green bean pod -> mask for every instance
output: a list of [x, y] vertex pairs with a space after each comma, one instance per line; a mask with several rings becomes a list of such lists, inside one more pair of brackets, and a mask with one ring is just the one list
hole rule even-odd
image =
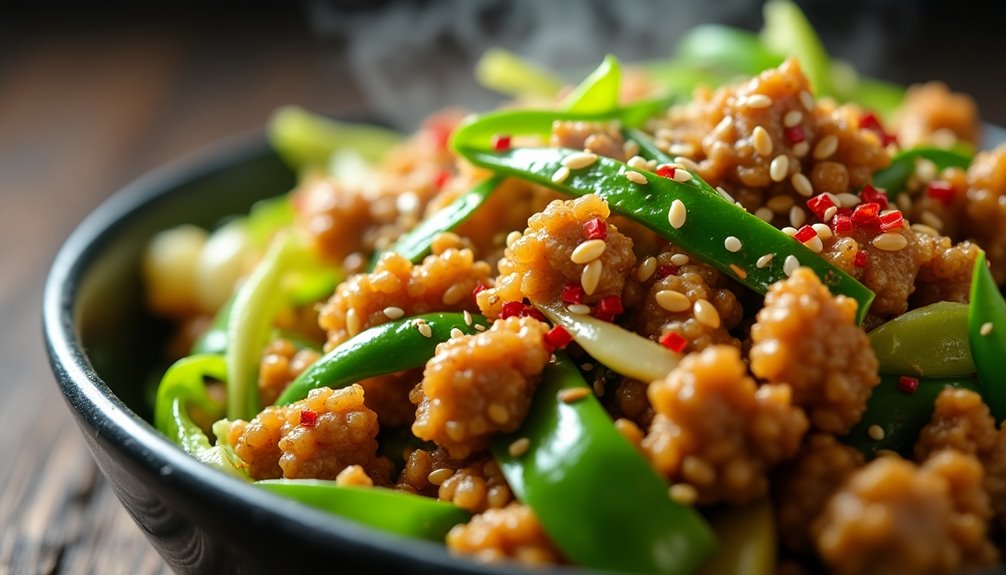
[[[332, 350], [301, 373], [284, 391], [277, 400], [276, 405], [287, 405], [306, 397], [310, 391], [321, 387], [338, 388], [347, 386], [363, 379], [422, 366], [433, 356], [437, 345], [451, 338], [451, 331], [456, 328], [467, 334], [476, 333], [476, 326], [486, 328], [487, 322], [482, 316], [471, 314], [472, 324], [466, 323], [463, 313], [438, 312], [389, 322], [363, 331]], [[422, 325], [429, 327], [429, 335], [424, 335]]]
[[940, 302], [912, 310], [878, 327], [869, 333], [870, 341], [879, 362], [879, 372], [884, 373], [931, 377], [962, 376], [975, 373], [968, 333], [968, 305], [954, 302]]
[[915, 173], [917, 160], [924, 159], [934, 163], [939, 170], [951, 167], [966, 169], [971, 164], [971, 157], [955, 151], [928, 147], [916, 147], [899, 152], [892, 160], [888, 166], [877, 171], [873, 175], [873, 183], [876, 187], [885, 189], [890, 197], [904, 189], [909, 178]]
[[986, 263], [986, 256], [983, 251], [975, 261], [971, 286], [967, 325], [971, 350], [984, 398], [997, 422], [1006, 420], [1006, 369], [1003, 362], [1006, 357], [1006, 303]]
[[706, 514], [719, 542], [719, 551], [701, 568], [700, 575], [771, 575], [776, 572], [776, 555], [777, 543], [776, 530], [771, 501], [766, 499], [744, 506], [730, 506], [718, 508]]
[[[618, 431], [571, 361], [560, 353], [556, 362], [547, 366], [527, 417], [518, 432], [494, 438], [492, 450], [508, 482], [518, 499], [533, 509], [546, 532], [567, 558], [580, 566], [624, 572], [686, 574], [693, 573], [715, 549], [715, 539], [709, 527], [695, 510], [670, 500], [666, 485], [635, 448]], [[557, 398], [558, 393], [580, 390], [587, 395], [568, 403]], [[509, 449], [513, 442], [524, 438], [530, 440], [529, 448], [523, 453]]]
[[384, 531], [412, 538], [422, 539], [442, 543], [448, 531], [457, 524], [466, 523], [472, 515], [458, 506], [435, 499], [378, 487], [340, 486], [333, 481], [306, 479], [302, 480], [278, 479], [257, 481], [255, 485], [276, 494], [314, 508]]

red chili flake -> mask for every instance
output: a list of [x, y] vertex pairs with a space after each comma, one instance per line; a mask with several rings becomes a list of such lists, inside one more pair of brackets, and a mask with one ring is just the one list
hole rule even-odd
[[824, 216], [828, 209], [835, 206], [835, 205], [831, 198], [826, 194], [820, 194], [807, 200], [806, 205], [820, 220], [824, 221]]
[[833, 230], [835, 234], [847, 234], [853, 230], [853, 224], [851, 216], [847, 214], [838, 214], [833, 218], [832, 223]]
[[662, 165], [657, 168], [656, 174], [659, 176], [664, 177], [669, 179], [673, 179], [675, 174], [676, 168], [671, 166], [666, 165]]
[[676, 275], [679, 269], [678, 266], [665, 264], [658, 266], [655, 272], [656, 279], [662, 279], [672, 275]]
[[805, 141], [805, 134], [803, 129], [801, 125], [797, 125], [784, 129], [784, 134], [789, 141], [794, 144]]
[[871, 185], [867, 184], [860, 192], [860, 197], [864, 203], [875, 203], [879, 205], [882, 210], [887, 209], [888, 205], [888, 199], [885, 193], [881, 192]]
[[453, 129], [452, 125], [442, 120], [433, 120], [426, 123], [424, 127], [433, 143], [436, 148], [441, 150], [446, 149]]
[[801, 243], [805, 243], [815, 237], [817, 234], [816, 230], [814, 230], [812, 226], [808, 225], [804, 225], [793, 236], [797, 241]]
[[310, 410], [302, 410], [300, 413], [300, 418], [299, 422], [300, 426], [311, 428], [315, 426], [317, 422], [318, 417], [317, 413]]
[[886, 213], [879, 216], [881, 230], [885, 232], [896, 230], [902, 228], [904, 224], [904, 221], [902, 212], [898, 210], [894, 210]]
[[477, 298], [478, 294], [489, 288], [486, 284], [479, 282], [473, 289], [472, 293], [473, 297]]
[[919, 384], [918, 378], [907, 376], [899, 376], [898, 389], [901, 391], [911, 395], [915, 393]]
[[553, 351], [563, 348], [573, 340], [572, 336], [560, 325], [556, 325], [543, 336], [544, 342], [546, 347], [549, 351]]
[[858, 251], [854, 257], [854, 261], [853, 262], [855, 267], [861, 268], [865, 268], [868, 262], [866, 253], [863, 251]]
[[526, 305], [520, 314], [521, 317], [530, 317], [538, 320], [543, 322], [547, 321], [547, 318], [540, 310], [533, 306], [529, 305]]
[[949, 182], [943, 181], [934, 181], [929, 183], [927, 190], [927, 195], [945, 204], [952, 202], [955, 196], [955, 191], [953, 187]]
[[599, 314], [610, 315], [614, 317], [624, 313], [624, 308], [620, 296], [616, 294], [602, 297], [597, 306], [597, 311]]
[[511, 146], [511, 135], [495, 135], [492, 140], [492, 146], [494, 150], [498, 152], [502, 152], [508, 150]]
[[450, 178], [452, 174], [447, 170], [441, 170], [435, 175], [433, 183], [435, 188], [439, 190], [443, 188]]
[[582, 287], [578, 284], [569, 283], [564, 286], [561, 297], [562, 301], [569, 304], [577, 304], [582, 303], [585, 293]]
[[599, 239], [603, 240], [607, 238], [607, 227], [605, 221], [599, 217], [596, 217], [583, 223], [583, 228], [586, 239], [590, 240], [595, 239]]
[[688, 340], [676, 332], [670, 331], [661, 336], [658, 342], [665, 347], [676, 353], [680, 353], [684, 350], [688, 343]]
[[859, 129], [865, 129], [873, 131], [881, 138], [882, 144], [885, 147], [893, 143], [897, 143], [896, 135], [890, 134], [886, 131], [877, 117], [874, 113], [868, 112], [860, 117]]
[[875, 227], [880, 224], [878, 216], [880, 209], [879, 204], [873, 203], [862, 203], [857, 206], [853, 212], [852, 216], [852, 220], [855, 225], [861, 228]]
[[520, 301], [508, 301], [503, 304], [501, 313], [500, 314], [500, 318], [505, 319], [511, 317], [519, 317], [524, 312], [525, 304]]

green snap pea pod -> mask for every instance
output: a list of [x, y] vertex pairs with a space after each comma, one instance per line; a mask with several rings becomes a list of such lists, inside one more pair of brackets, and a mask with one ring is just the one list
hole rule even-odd
[[[434, 354], [437, 344], [449, 339], [454, 328], [460, 329], [463, 333], [471, 334], [477, 331], [475, 326], [487, 327], [485, 318], [472, 314], [472, 324], [466, 324], [464, 314], [451, 312], [438, 312], [390, 322], [367, 329], [339, 345], [309, 367], [294, 380], [279, 397], [275, 405], [283, 406], [304, 398], [311, 390], [322, 387], [337, 388], [346, 386], [366, 378], [395, 372], [424, 365]], [[429, 336], [424, 335], [419, 327], [424, 324], [429, 327]]]
[[971, 163], [971, 157], [954, 151], [928, 147], [916, 147], [899, 152], [892, 160], [891, 164], [873, 174], [873, 183], [876, 187], [884, 189], [891, 197], [905, 188], [908, 180], [915, 172], [917, 160], [924, 159], [934, 163], [939, 170], [951, 167], [957, 167], [966, 169]]
[[350, 520], [384, 531], [404, 536], [443, 543], [446, 534], [453, 526], [469, 521], [471, 514], [455, 505], [430, 498], [378, 487], [339, 486], [332, 481], [307, 479], [301, 480], [280, 479], [257, 481], [255, 485], [281, 496]]
[[743, 507], [730, 506], [713, 510], [707, 516], [719, 543], [719, 550], [699, 572], [703, 575], [772, 575], [776, 568], [776, 532], [771, 503], [767, 498]]
[[[978, 381], [972, 376], [961, 376], [945, 378], [919, 378], [916, 390], [912, 393], [900, 389], [900, 375], [881, 374], [881, 382], [873, 389], [863, 416], [843, 440], [871, 458], [881, 449], [892, 450], [909, 457], [921, 430], [931, 419], [936, 398], [944, 388], [953, 387], [979, 391]], [[871, 437], [870, 428], [876, 425], [884, 431], [880, 440]]]
[[968, 331], [971, 350], [984, 398], [997, 422], [1006, 419], [1006, 370], [1004, 362], [1006, 355], [1006, 303], [986, 263], [986, 256], [983, 251], [976, 259], [973, 271], [968, 314]]
[[784, 56], [794, 56], [798, 58], [802, 68], [816, 92], [820, 94], [833, 94], [831, 62], [823, 44], [807, 18], [795, 3], [783, 0], [770, 0], [763, 6], [764, 24], [760, 37], [765, 46], [774, 53]]
[[766, 69], [777, 66], [784, 60], [779, 55], [768, 50], [758, 35], [746, 30], [722, 25], [707, 24], [692, 28], [680, 39], [675, 48], [675, 55], [678, 60], [700, 67], [717, 69], [733, 75], [755, 75]]
[[968, 305], [954, 302], [940, 302], [912, 310], [878, 327], [869, 333], [870, 341], [879, 362], [880, 373], [933, 377], [957, 376], [973, 374], [975, 370], [968, 338]]
[[[497, 437], [492, 441], [492, 450], [508, 482], [518, 499], [533, 509], [546, 532], [565, 556], [580, 566], [622, 572], [692, 574], [710, 556], [716, 545], [712, 531], [696, 510], [670, 500], [666, 485], [640, 454], [617, 430], [595, 396], [591, 393], [570, 403], [557, 399], [559, 392], [589, 389], [573, 363], [559, 352], [557, 362], [547, 365], [527, 417], [518, 432]], [[520, 455], [510, 455], [510, 444], [521, 438], [530, 439], [530, 447]]]
[[494, 91], [510, 96], [527, 99], [553, 99], [562, 87], [563, 82], [553, 74], [531, 62], [509, 51], [499, 48], [490, 48], [480, 58], [475, 69], [475, 76], [480, 85]]
[[279, 230], [293, 224], [294, 218], [294, 209], [288, 193], [278, 196], [261, 200], [253, 204], [246, 219], [246, 230], [251, 240], [256, 246], [263, 247], [267, 244], [269, 239]]
[[232, 475], [246, 479], [246, 475], [236, 464], [235, 459], [223, 445], [212, 446], [203, 430], [191, 420], [189, 409], [198, 409], [212, 419], [222, 417], [225, 407], [211, 398], [205, 388], [204, 377], [225, 380], [227, 375], [226, 363], [223, 356], [211, 354], [189, 356], [177, 361], [165, 373], [158, 387], [155, 408], [155, 427], [190, 455], [204, 463]]
[[212, 321], [208, 329], [195, 341], [191, 350], [191, 354], [225, 354], [228, 342], [227, 327], [230, 320], [230, 314], [234, 299], [232, 295], [217, 312]]
[[[724, 200], [710, 186], [695, 175], [688, 182], [678, 182], [643, 170], [637, 171], [648, 181], [644, 186], [630, 181], [625, 177], [630, 167], [613, 159], [600, 157], [588, 167], [575, 170], [564, 181], [556, 182], [551, 178], [563, 165], [561, 161], [575, 151], [558, 148], [521, 148], [498, 152], [485, 151], [470, 144], [466, 126], [455, 132], [453, 143], [458, 153], [473, 163], [504, 174], [522, 178], [574, 196], [594, 193], [606, 200], [613, 211], [637, 221], [755, 291], [765, 293], [771, 284], [785, 277], [784, 268], [788, 259], [795, 258], [798, 264], [812, 268], [832, 292], [854, 298], [858, 302], [857, 321], [861, 322], [874, 298], [873, 292], [844, 272], [789, 236], [741, 208]], [[680, 200], [687, 216], [678, 228], [669, 221], [669, 210], [674, 200]], [[736, 252], [728, 250], [724, 240], [729, 235], [736, 236], [742, 244]], [[770, 262], [762, 259], [771, 255]]]
[[391, 147], [402, 141], [402, 135], [394, 131], [367, 124], [356, 124], [339, 122], [314, 114], [295, 106], [287, 106], [277, 110], [269, 121], [268, 136], [273, 147], [286, 163], [296, 170], [317, 166], [325, 166], [333, 153], [342, 150], [353, 150], [370, 163], [379, 162]]
[[618, 106], [622, 75], [620, 62], [613, 55], [607, 55], [597, 69], [588, 76], [564, 98], [561, 107], [570, 112], [602, 114], [609, 113]]

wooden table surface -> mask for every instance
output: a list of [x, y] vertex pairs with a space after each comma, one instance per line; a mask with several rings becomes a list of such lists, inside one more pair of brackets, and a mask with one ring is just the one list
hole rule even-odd
[[[43, 352], [40, 329], [41, 285], [55, 252], [74, 226], [109, 194], [146, 171], [226, 135], [261, 126], [272, 108], [294, 102], [330, 113], [359, 113], [364, 98], [345, 67], [338, 44], [313, 40], [300, 12], [230, 11], [192, 17], [150, 15], [134, 16], [62, 9], [56, 16], [40, 9], [0, 19], [0, 311], [0, 364], [4, 373], [0, 383], [0, 573], [160, 573], [168, 570], [123, 510], [94, 465], [55, 386]], [[988, 118], [1006, 123], [1006, 106], [998, 96], [1000, 79], [973, 80], [950, 59], [937, 56], [928, 61], [937, 76], [957, 74], [956, 87], [975, 92]], [[917, 54], [907, 53], [889, 77], [903, 81], [920, 79]], [[441, 96], [422, 92], [424, 103]]]

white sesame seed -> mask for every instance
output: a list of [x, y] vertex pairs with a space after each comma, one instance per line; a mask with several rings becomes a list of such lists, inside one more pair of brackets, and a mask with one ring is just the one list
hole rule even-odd
[[837, 215], [838, 207], [833, 206], [826, 209], [823, 215], [823, 220], [826, 222], [830, 221]]
[[941, 235], [939, 231], [925, 224], [915, 223], [916, 224], [911, 224], [910, 229], [914, 230], [913, 231], [929, 235], [934, 237], [938, 237]]
[[789, 215], [790, 224], [794, 227], [799, 228], [805, 223], [806, 219], [806, 213], [803, 209], [798, 206], [794, 205], [790, 210]]
[[773, 159], [770, 165], [769, 172], [771, 179], [776, 182], [780, 182], [785, 179], [789, 169], [789, 160], [787, 155], [781, 154]]
[[733, 118], [730, 116], [725, 116], [713, 129], [708, 135], [713, 141], [725, 139], [726, 133], [732, 129], [733, 125]]
[[432, 337], [432, 329], [427, 323], [423, 322], [417, 322], [416, 327], [419, 332], [423, 337], [430, 338]]
[[682, 183], [686, 182], [692, 179], [692, 174], [684, 169], [675, 169], [675, 171], [672, 179], [677, 182]]
[[570, 168], [565, 166], [561, 166], [551, 177], [551, 181], [558, 184], [564, 182], [570, 175]]
[[647, 178], [639, 172], [630, 170], [624, 174], [627, 179], [632, 182], [639, 185], [646, 185], [648, 182]]
[[695, 319], [700, 323], [714, 329], [720, 327], [721, 319], [718, 311], [707, 299], [699, 299], [694, 303], [693, 308]]
[[[592, 387], [594, 394], [598, 397], [603, 397], [605, 390], [605, 381], [603, 377], [598, 377], [593, 380]], [[591, 364], [583, 364], [588, 366], [593, 367]]]
[[919, 218], [923, 224], [937, 230], [942, 230], [944, 225], [942, 220], [931, 211], [925, 210], [920, 214]]
[[774, 214], [771, 209], [766, 207], [762, 207], [757, 209], [754, 213], [755, 216], [761, 219], [766, 222], [770, 222], [773, 218]]
[[793, 145], [792, 150], [795, 156], [802, 158], [808, 154], [809, 150], [809, 143], [806, 141], [802, 141]]
[[669, 487], [668, 492], [670, 499], [675, 502], [682, 505], [694, 505], [698, 500], [698, 490], [693, 486], [686, 483], [676, 483]]
[[687, 170], [694, 171], [699, 171], [699, 167], [697, 163], [689, 157], [683, 156], [678, 156], [674, 158], [674, 162]]
[[345, 319], [347, 332], [350, 336], [354, 336], [360, 332], [362, 327], [362, 322], [358, 312], [355, 308], [350, 308], [347, 313]]
[[668, 221], [671, 226], [676, 229], [680, 229], [685, 224], [687, 215], [687, 210], [683, 202], [679, 199], [674, 199], [668, 213]]
[[807, 111], [814, 111], [814, 101], [812, 95], [808, 91], [804, 90], [799, 93], [799, 98], [802, 105]]
[[807, 247], [816, 253], [820, 253], [823, 249], [823, 244], [821, 239], [819, 236], [815, 235], [802, 244]]
[[898, 251], [904, 248], [908, 245], [908, 241], [906, 237], [900, 233], [886, 232], [875, 237], [872, 241], [872, 245], [878, 249], [885, 251]]
[[668, 153], [674, 155], [684, 155], [686, 156], [694, 154], [696, 150], [694, 145], [687, 143], [675, 143], [668, 146]]
[[691, 261], [688, 255], [681, 253], [677, 253], [670, 256], [670, 262], [674, 265], [678, 266], [682, 266], [686, 265]]
[[791, 226], [784, 226], [780, 231], [789, 236], [794, 237], [798, 230], [795, 228]]
[[880, 441], [885, 438], [886, 434], [883, 428], [878, 425], [874, 424], [868, 427], [867, 432], [870, 438], [875, 441]]
[[993, 324], [990, 322], [986, 322], [981, 325], [979, 332], [981, 336], [986, 336], [990, 334], [993, 330]]
[[636, 155], [639, 151], [639, 143], [633, 140], [627, 140], [623, 145], [623, 152], [625, 155], [630, 157]]
[[782, 213], [787, 211], [794, 205], [795, 201], [790, 195], [777, 195], [772, 197], [766, 202], [766, 206], [776, 213]]
[[783, 270], [787, 277], [791, 276], [794, 271], [799, 268], [800, 264], [797, 258], [792, 255], [788, 255], [784, 262]]
[[837, 150], [839, 142], [837, 138], [834, 134], [830, 134], [819, 140], [814, 149], [813, 155], [816, 160], [825, 160], [834, 154]]
[[830, 239], [833, 235], [831, 228], [828, 225], [821, 223], [816, 223], [812, 225], [812, 227], [820, 238], [824, 240]]
[[584, 304], [571, 304], [567, 306], [567, 310], [571, 313], [579, 315], [589, 315], [591, 311], [590, 307]]
[[450, 332], [450, 337], [452, 338], [456, 338], [461, 337], [465, 335], [459, 328], [452, 328]]
[[403, 309], [399, 307], [395, 306], [390, 306], [383, 309], [383, 314], [387, 317], [392, 320], [399, 319], [403, 317], [405, 313]]
[[483, 325], [479, 324], [476, 324], [473, 326], [476, 331], [480, 332], [484, 332], [487, 328]]
[[688, 297], [680, 292], [673, 290], [660, 290], [655, 295], [655, 300], [660, 307], [668, 311], [676, 313], [685, 311], [692, 307], [692, 304]]
[[530, 447], [530, 439], [526, 437], [522, 437], [509, 444], [508, 449], [508, 454], [512, 457], [519, 457], [527, 453]]
[[638, 267], [637, 272], [637, 279], [641, 282], [647, 281], [654, 273], [657, 267], [657, 259], [651, 256], [643, 260]]
[[739, 252], [742, 248], [742, 243], [737, 237], [733, 236], [727, 236], [724, 241], [724, 246], [727, 251], [734, 253]]
[[744, 104], [747, 107], [757, 109], [767, 108], [773, 104], [772, 98], [763, 94], [752, 94], [745, 99]]
[[773, 142], [770, 135], [765, 128], [759, 125], [755, 127], [752, 133], [752, 143], [754, 148], [757, 153], [763, 156], [768, 156], [772, 153], [773, 147]]
[[577, 387], [573, 388], [561, 389], [556, 396], [558, 400], [568, 404], [575, 402], [591, 394], [591, 390], [585, 387]]
[[833, 199], [833, 203], [840, 207], [853, 207], [859, 204], [861, 200], [857, 195], [849, 193], [839, 193]]
[[571, 252], [570, 259], [574, 264], [586, 264], [599, 258], [606, 251], [606, 241], [599, 239], [591, 239], [581, 243]]
[[798, 110], [794, 109], [789, 111], [784, 115], [783, 120], [783, 125], [788, 128], [793, 127], [800, 123], [803, 118], [803, 113]]
[[473, 323], [473, 319], [472, 315], [468, 310], [464, 310], [463, 315], [464, 321], [466, 325], [471, 326]]
[[628, 166], [634, 169], [639, 170], [644, 170], [648, 169], [648, 161], [640, 156], [635, 155], [626, 162]]
[[440, 468], [429, 473], [427, 477], [428, 482], [434, 486], [438, 486], [455, 474], [455, 471], [448, 468]]
[[595, 259], [585, 266], [581, 274], [581, 285], [588, 296], [593, 294], [597, 287], [600, 281], [603, 269], [600, 260]]
[[813, 185], [807, 176], [802, 173], [798, 172], [791, 177], [791, 182], [795, 190], [801, 195], [805, 197], [811, 197], [814, 193]]
[[912, 207], [912, 201], [910, 196], [906, 193], [899, 193], [896, 198], [895, 202], [900, 209], [904, 212], [910, 212]]
[[454, 284], [445, 290], [442, 296], [442, 302], [446, 305], [452, 305], [456, 304], [466, 297], [470, 292], [469, 286], [462, 284]]
[[576, 152], [563, 158], [562, 163], [563, 166], [571, 170], [581, 169], [589, 166], [593, 164], [597, 161], [597, 155], [591, 152]]
[[756, 264], [756, 268], [763, 269], [769, 265], [772, 261], [774, 257], [775, 253], [769, 253], [761, 256], [757, 259]]
[[722, 198], [731, 203], [734, 203], [735, 201], [733, 197], [721, 187], [717, 186], [715, 189], [716, 191]]

